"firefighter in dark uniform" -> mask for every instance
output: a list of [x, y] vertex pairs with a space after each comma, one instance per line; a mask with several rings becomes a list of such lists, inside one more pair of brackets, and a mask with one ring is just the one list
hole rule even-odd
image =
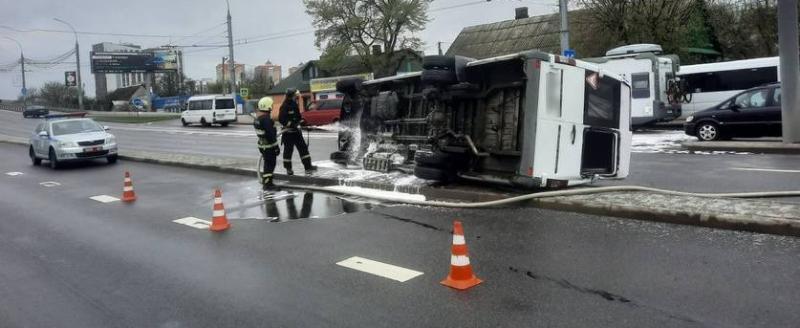
[[311, 157], [308, 150], [308, 147], [303, 137], [301, 127], [304, 121], [301, 115], [298, 103], [300, 95], [299, 91], [291, 88], [287, 90], [285, 99], [280, 107], [279, 120], [283, 127], [281, 142], [284, 146], [283, 164], [288, 175], [293, 175], [291, 159], [292, 159], [293, 150], [296, 146], [307, 175], [317, 170], [317, 167], [311, 164]]
[[273, 173], [276, 166], [276, 160], [280, 152], [279, 144], [277, 140], [277, 133], [274, 122], [271, 118], [271, 113], [273, 102], [272, 97], [262, 97], [258, 103], [258, 109], [254, 122], [254, 126], [258, 139], [258, 147], [263, 159], [263, 170], [261, 180], [263, 190], [272, 190], [276, 188], [273, 182]]

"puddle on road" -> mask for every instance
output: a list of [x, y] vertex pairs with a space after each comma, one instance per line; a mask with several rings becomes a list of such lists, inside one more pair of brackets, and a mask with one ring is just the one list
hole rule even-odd
[[371, 209], [381, 204], [371, 200], [354, 197], [345, 197], [332, 194], [291, 190], [282, 191], [275, 194], [274, 198], [269, 197], [262, 200], [257, 190], [249, 190], [250, 197], [236, 197], [233, 201], [225, 200], [226, 214], [230, 220], [264, 220], [270, 222], [285, 222], [300, 219], [325, 219], [348, 213], [352, 213]]

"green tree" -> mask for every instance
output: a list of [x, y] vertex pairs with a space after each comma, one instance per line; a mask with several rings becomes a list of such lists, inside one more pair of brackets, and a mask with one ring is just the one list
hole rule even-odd
[[[316, 46], [322, 50], [322, 70], [337, 71], [336, 65], [344, 56], [353, 54], [358, 55], [362, 64], [378, 76], [394, 74], [393, 69], [397, 49], [418, 49], [423, 42], [412, 33], [422, 30], [429, 20], [427, 10], [432, 0], [304, 0], [306, 11], [313, 19], [313, 25], [316, 29]], [[374, 53], [373, 46], [382, 46], [382, 51], [378, 54]]]
[[45, 104], [53, 106], [71, 108], [77, 108], [78, 104], [78, 90], [74, 87], [68, 87], [60, 82], [50, 81], [52, 82], [46, 82], [39, 90], [39, 94], [37, 100]]
[[595, 45], [587, 56], [595, 56], [602, 55], [605, 50], [618, 46], [639, 43], [653, 43], [660, 44], [667, 53], [677, 53], [689, 44], [689, 37], [690, 31], [688, 27], [697, 7], [695, 0], [578, 0], [578, 5], [585, 10], [581, 18], [576, 24], [581, 30], [589, 32], [581, 35], [582, 43]]

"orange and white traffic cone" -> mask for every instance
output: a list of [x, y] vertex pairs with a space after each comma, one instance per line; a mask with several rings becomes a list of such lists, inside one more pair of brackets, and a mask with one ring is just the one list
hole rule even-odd
[[454, 221], [453, 235], [453, 239], [451, 251], [451, 262], [449, 276], [444, 280], [440, 284], [459, 290], [465, 290], [474, 286], [482, 282], [482, 280], [478, 279], [474, 274], [469, 260], [468, 251], [465, 241], [462, 223], [458, 220]]
[[122, 200], [124, 202], [132, 202], [136, 200], [137, 198], [135, 194], [133, 186], [131, 177], [128, 171], [125, 172], [124, 180]]
[[220, 189], [215, 189], [214, 201], [212, 219], [212, 224], [210, 227], [210, 231], [223, 231], [229, 228], [230, 225], [226, 216], [224, 208], [222, 201], [222, 197]]

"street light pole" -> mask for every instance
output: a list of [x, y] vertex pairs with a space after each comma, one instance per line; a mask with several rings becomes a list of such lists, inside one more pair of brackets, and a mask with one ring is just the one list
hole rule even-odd
[[559, 0], [560, 22], [560, 41], [561, 51], [562, 55], [565, 54], [565, 50], [569, 50], [569, 39], [568, 16], [568, 0]]
[[22, 89], [25, 91], [22, 93], [23, 103], [23, 109], [27, 109], [27, 90], [26, 85], [25, 66], [25, 62], [24, 55], [21, 43], [15, 39], [8, 37], [4, 37], [4, 38], [15, 42], [17, 45], [20, 51], [21, 77], [22, 75]]
[[237, 94], [236, 89], [236, 83], [234, 54], [232, 32], [232, 26], [231, 19], [229, 2], [226, 0], [227, 10], [227, 22], [229, 55], [229, 59], [230, 85], [230, 91], [234, 98]]
[[780, 0], [777, 5], [778, 17], [778, 30], [780, 65], [780, 76], [782, 95], [781, 108], [782, 106], [782, 134], [783, 142], [788, 143], [800, 143], [800, 94], [797, 93], [800, 86], [800, 77], [798, 77], [800, 62], [798, 46], [798, 17], [797, 0]]
[[53, 19], [68, 26], [73, 32], [75, 37], [75, 45], [76, 67], [77, 71], [76, 72], [77, 77], [78, 99], [78, 104], [79, 110], [83, 110], [83, 90], [80, 65], [80, 52], [77, 33], [73, 26], [65, 21], [57, 18]]

